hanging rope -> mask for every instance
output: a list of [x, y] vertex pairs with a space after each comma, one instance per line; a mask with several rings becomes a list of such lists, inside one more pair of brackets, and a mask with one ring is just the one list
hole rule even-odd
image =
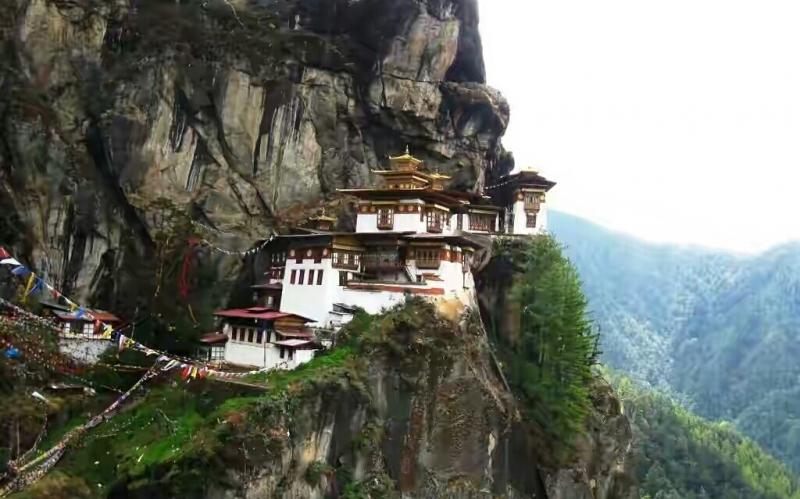
[[162, 369], [160, 365], [161, 359], [158, 359], [150, 369], [127, 391], [104, 410], [86, 423], [70, 431], [56, 444], [50, 449], [38, 457], [19, 466], [9, 467], [15, 478], [0, 490], [0, 498], [15, 492], [20, 491], [38, 480], [55, 466], [69, 447], [89, 431], [114, 416], [122, 405], [131, 395], [148, 381], [159, 375]]

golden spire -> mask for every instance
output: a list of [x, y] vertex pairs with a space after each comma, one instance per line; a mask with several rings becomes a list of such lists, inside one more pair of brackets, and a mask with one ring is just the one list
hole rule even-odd
[[399, 170], [416, 170], [423, 162], [423, 161], [411, 155], [409, 145], [406, 146], [405, 154], [398, 156], [389, 156], [389, 159], [394, 169]]

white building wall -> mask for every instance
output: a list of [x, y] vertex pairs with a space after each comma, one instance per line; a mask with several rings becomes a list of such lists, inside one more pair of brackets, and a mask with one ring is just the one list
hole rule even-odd
[[[280, 357], [281, 347], [266, 342], [266, 335], [262, 336], [262, 343], [255, 343], [235, 341], [231, 338], [231, 326], [227, 324], [223, 328], [223, 333], [227, 335], [229, 339], [225, 346], [225, 362], [241, 366], [248, 366], [271, 369], [292, 369], [313, 358], [315, 350], [295, 350], [293, 359], [289, 360], [289, 348], [285, 349], [284, 359]], [[276, 334], [272, 331], [271, 342], [276, 340]]]
[[361, 233], [396, 232], [405, 232], [424, 233], [426, 230], [426, 221], [420, 221], [420, 213], [399, 213], [395, 211], [393, 218], [393, 225], [392, 229], [378, 229], [378, 215], [375, 213], [357, 214], [356, 232]]
[[[461, 262], [442, 261], [438, 269], [419, 269], [416, 265], [416, 260], [408, 260], [408, 266], [413, 275], [426, 274], [436, 274], [443, 281], [428, 281], [427, 287], [444, 289], [446, 296], [467, 289], [474, 289], [474, 279], [471, 272], [463, 273], [463, 266]], [[461, 258], [462, 253], [458, 252], [459, 258]]]
[[514, 224], [513, 234], [520, 235], [534, 235], [542, 233], [547, 228], [547, 211], [544, 204], [540, 205], [540, 210], [537, 216], [537, 228], [528, 228], [527, 225], [527, 213], [526, 213], [524, 201], [517, 201], [513, 204]]
[[[420, 221], [420, 213], [412, 213], [400, 212], [395, 209], [393, 217], [393, 227], [391, 230], [385, 229], [378, 229], [378, 217], [377, 213], [358, 213], [356, 223], [356, 232], [361, 233], [366, 233], [387, 232], [391, 231], [398, 232], [409, 232], [422, 233], [426, 232], [427, 223], [424, 217]], [[419, 199], [404, 199], [397, 202], [406, 205], [412, 204], [424, 207], [426, 203]]]
[[342, 302], [352, 306], [358, 306], [362, 308], [369, 314], [377, 314], [384, 310], [403, 302], [405, 299], [405, 293], [388, 291], [376, 291], [368, 290], [343, 288], [340, 297]]
[[93, 364], [99, 361], [101, 357], [113, 344], [107, 339], [97, 338], [89, 338], [76, 336], [59, 338], [59, 351], [81, 363], [89, 364]]
[[275, 366], [278, 368], [291, 370], [313, 359], [316, 351], [312, 350], [294, 350], [294, 358], [291, 360], [288, 359], [288, 349], [287, 351], [285, 359], [279, 359], [281, 362]]
[[225, 358], [226, 362], [242, 366], [252, 366], [257, 368], [276, 369], [292, 369], [314, 358], [315, 350], [295, 350], [293, 359], [289, 359], [289, 349], [285, 347], [284, 358], [280, 357], [281, 347], [271, 344], [261, 345], [236, 342], [229, 341], [226, 345]]
[[420, 213], [399, 213], [395, 212], [394, 219], [393, 231], [398, 232], [407, 232], [412, 231], [416, 233], [422, 233], [426, 232], [427, 224], [426, 220], [420, 221]]
[[268, 366], [273, 360], [272, 350], [278, 351], [270, 345], [241, 342], [230, 340], [226, 343], [225, 356], [225, 361], [234, 364], [245, 366], [252, 366], [260, 368]]
[[[315, 263], [313, 258], [305, 258], [302, 263], [296, 263], [295, 258], [288, 258], [286, 265], [280, 307], [280, 311], [300, 315], [312, 319], [317, 322], [325, 322], [329, 312], [336, 298], [338, 285], [338, 270], [333, 268], [331, 258], [323, 258], [320, 263]], [[291, 276], [293, 269], [299, 278], [300, 270], [304, 270], [304, 278], [302, 283], [291, 284]], [[323, 280], [321, 285], [316, 284], [319, 270], [323, 272]], [[312, 284], [307, 284], [310, 270], [314, 270], [314, 279]]]
[[373, 213], [357, 213], [356, 232], [361, 233], [372, 233], [379, 232], [377, 225], [377, 214]]
[[548, 211], [546, 205], [543, 203], [541, 203], [539, 212], [538, 216], [537, 225], [538, 233], [546, 232], [548, 229]]

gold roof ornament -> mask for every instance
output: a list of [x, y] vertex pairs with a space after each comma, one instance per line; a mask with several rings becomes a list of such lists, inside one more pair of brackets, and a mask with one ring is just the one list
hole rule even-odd
[[424, 162], [410, 154], [409, 145], [406, 146], [405, 154], [398, 156], [389, 156], [390, 162], [395, 169], [402, 170], [415, 170]]
[[309, 218], [310, 221], [326, 221], [333, 222], [337, 221], [337, 218], [329, 216], [326, 215], [326, 209], [323, 207], [320, 215], [316, 215]]

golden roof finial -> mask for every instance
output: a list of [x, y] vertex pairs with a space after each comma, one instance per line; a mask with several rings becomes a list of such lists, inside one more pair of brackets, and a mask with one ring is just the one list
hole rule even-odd
[[411, 165], [414, 169], [424, 162], [416, 158], [411, 155], [409, 146], [407, 144], [404, 155], [394, 157], [389, 155], [390, 162], [394, 164], [403, 165]]

